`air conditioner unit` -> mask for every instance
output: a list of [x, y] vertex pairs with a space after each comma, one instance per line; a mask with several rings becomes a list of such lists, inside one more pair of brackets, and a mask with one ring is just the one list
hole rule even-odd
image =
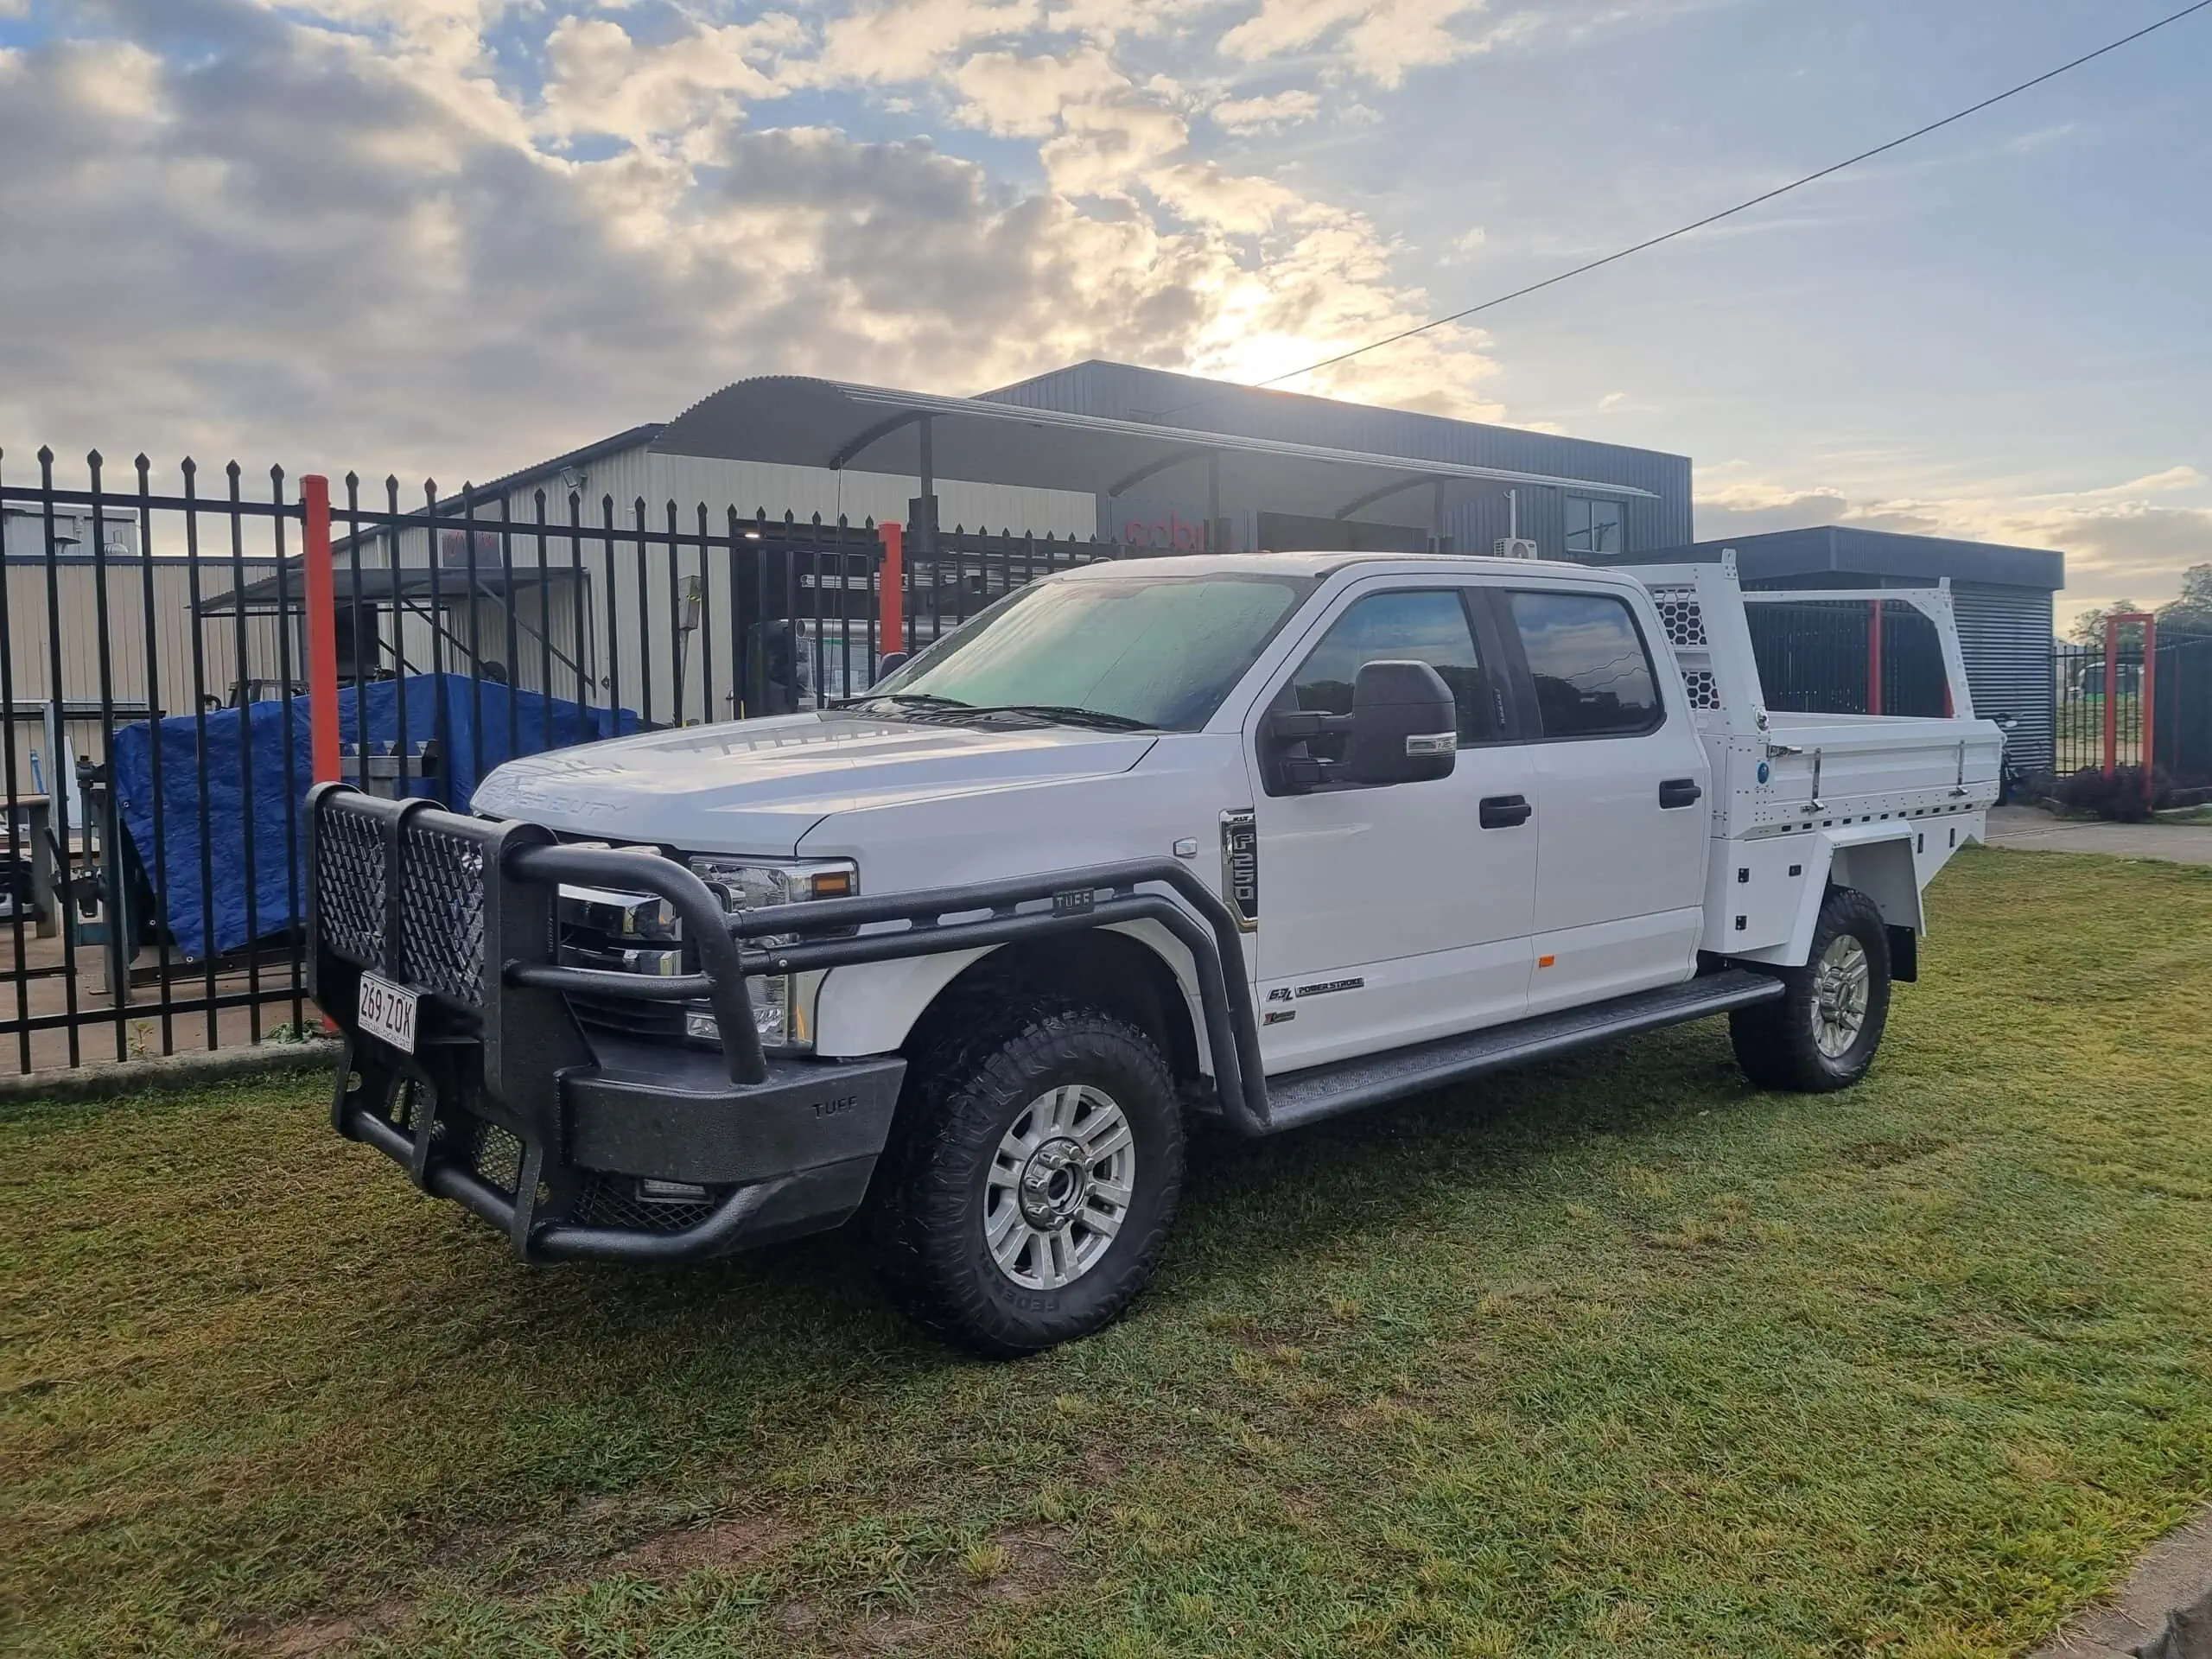
[[1535, 560], [1540, 557], [1537, 543], [1532, 539], [1513, 537], [1498, 539], [1494, 545], [1496, 556], [1507, 559]]

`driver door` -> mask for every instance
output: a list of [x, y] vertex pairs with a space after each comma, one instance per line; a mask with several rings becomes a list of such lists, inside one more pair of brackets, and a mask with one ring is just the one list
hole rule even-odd
[[[1512, 1020], [1524, 1012], [1529, 995], [1536, 862], [1534, 776], [1526, 747], [1507, 741], [1509, 688], [1491, 613], [1474, 587], [1403, 577], [1362, 585], [1343, 597], [1255, 714], [1246, 736], [1254, 775], [1260, 904], [1255, 944], [1262, 1056], [1271, 1074]], [[1332, 785], [1300, 793], [1285, 781], [1270, 750], [1268, 720], [1277, 709], [1348, 714], [1359, 667], [1373, 660], [1426, 661], [1454, 691], [1459, 750], [1449, 777], [1383, 786]]]

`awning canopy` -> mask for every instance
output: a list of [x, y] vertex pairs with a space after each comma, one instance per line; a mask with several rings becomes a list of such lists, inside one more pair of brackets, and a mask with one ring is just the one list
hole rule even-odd
[[[239, 589], [206, 598], [197, 607], [200, 617], [296, 613], [304, 609], [305, 577], [299, 558], [287, 560], [282, 580], [273, 575]], [[385, 567], [365, 568], [359, 572], [359, 599], [363, 604], [429, 608], [433, 601], [433, 571], [427, 566], [406, 566], [396, 570]], [[510, 590], [524, 594], [569, 587], [577, 580], [576, 570], [556, 565], [513, 571], [479, 567], [474, 586], [477, 598], [502, 599]], [[470, 585], [467, 570], [461, 566], [442, 566], [435, 571], [435, 598], [441, 608], [468, 601]], [[342, 563], [334, 569], [334, 598], [341, 609], [355, 601], [355, 572]]]
[[1357, 451], [798, 377], [767, 376], [740, 381], [692, 406], [663, 429], [652, 447], [677, 454], [1054, 489], [1112, 498], [1170, 475], [1192, 496], [1215, 486], [1206, 469], [1216, 467], [1223, 505], [1343, 519], [1386, 503], [1395, 517], [1426, 523], [1433, 505], [1450, 505], [1518, 486], [1551, 486], [1609, 499], [1651, 498], [1653, 492], [1614, 483]]

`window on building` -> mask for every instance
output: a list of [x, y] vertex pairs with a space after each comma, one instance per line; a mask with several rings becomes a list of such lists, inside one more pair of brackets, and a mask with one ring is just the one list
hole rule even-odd
[[1517, 592], [1511, 596], [1511, 609], [1535, 685], [1541, 729], [1546, 738], [1609, 736], [1644, 732], [1660, 724], [1663, 713], [1649, 653], [1626, 604], [1610, 596], [1548, 592]]
[[1625, 551], [1624, 509], [1620, 502], [1571, 496], [1565, 499], [1566, 524], [1565, 546], [1569, 554], [1610, 555]]

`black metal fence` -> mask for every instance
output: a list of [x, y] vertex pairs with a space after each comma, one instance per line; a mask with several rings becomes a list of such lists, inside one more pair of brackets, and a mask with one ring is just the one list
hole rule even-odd
[[2060, 644], [2053, 648], [2052, 673], [2056, 739], [2055, 770], [2061, 777], [2088, 768], [2140, 766], [2147, 756], [2170, 786], [2185, 789], [2212, 788], [2212, 633], [2160, 632], [2147, 657], [2140, 629], [2127, 627], [2108, 662], [2105, 645]]
[[[0, 462], [0, 752], [9, 882], [0, 923], [0, 1064], [32, 1071], [254, 1041], [318, 1020], [303, 988], [301, 802], [312, 775], [304, 542], [310, 518], [296, 480], [227, 466], [213, 482], [189, 460], [165, 474], [139, 456], [120, 484], [97, 453], [66, 483], [44, 450], [29, 477]], [[343, 775], [375, 792], [437, 798], [465, 809], [478, 781], [502, 762], [615, 734], [811, 709], [866, 690], [885, 651], [883, 585], [890, 536], [875, 526], [703, 504], [423, 487], [410, 500], [395, 478], [369, 488], [352, 476], [339, 484], [329, 513]], [[1130, 550], [1112, 543], [955, 529], [906, 537], [896, 600], [905, 642], [918, 648], [1036, 576]]]
[[1764, 698], [1770, 708], [1793, 712], [1939, 717], [1948, 713], [1947, 677], [1937, 627], [1924, 613], [1902, 601], [1754, 601], [1745, 609]]

